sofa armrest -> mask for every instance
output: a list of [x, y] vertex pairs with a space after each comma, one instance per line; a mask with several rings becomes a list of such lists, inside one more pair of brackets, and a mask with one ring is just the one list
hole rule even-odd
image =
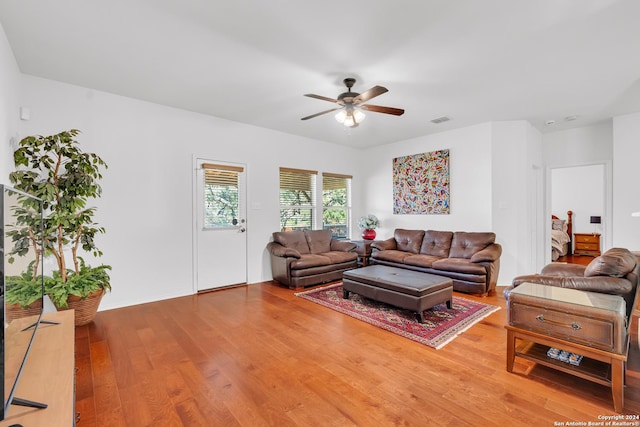
[[470, 261], [475, 263], [484, 262], [491, 262], [495, 261], [500, 258], [502, 251], [501, 245], [497, 243], [494, 243], [474, 254], [470, 259]]
[[278, 243], [272, 242], [267, 243], [267, 248], [270, 254], [277, 257], [287, 257], [300, 258], [301, 254], [297, 250], [290, 248], [288, 248]]
[[542, 268], [541, 275], [560, 276], [584, 276], [584, 273], [586, 266], [582, 265], [573, 264], [551, 263]]
[[374, 242], [371, 244], [371, 248], [377, 250], [390, 250], [397, 249], [397, 244], [395, 238], [394, 239], [393, 237], [383, 241], [378, 241]]
[[521, 276], [513, 278], [512, 287], [515, 287], [525, 282], [530, 282], [550, 286], [560, 287], [622, 296], [628, 295], [633, 289], [633, 284], [628, 280], [624, 278], [620, 278], [604, 276], [588, 277], [572, 276], [574, 277], [562, 276], [555, 276], [538, 274]]
[[331, 240], [330, 246], [330, 250], [332, 251], [336, 251], [349, 252], [354, 250], [357, 246], [356, 244], [349, 241], [340, 240], [333, 238]]

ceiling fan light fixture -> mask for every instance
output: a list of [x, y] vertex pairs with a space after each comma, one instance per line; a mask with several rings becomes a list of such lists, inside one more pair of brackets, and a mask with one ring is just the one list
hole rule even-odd
[[360, 110], [356, 108], [350, 107], [346, 107], [341, 110], [335, 115], [335, 119], [340, 123], [347, 127], [355, 127], [366, 118], [365, 114]]

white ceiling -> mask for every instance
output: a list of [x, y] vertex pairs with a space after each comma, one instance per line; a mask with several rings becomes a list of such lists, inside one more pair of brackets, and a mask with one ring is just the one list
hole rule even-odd
[[[296, 0], [120, 0], [98, 1], [76, 0], [0, 0], [0, 19], [22, 73], [29, 74], [321, 140], [357, 147], [373, 146], [488, 121], [526, 119], [543, 132], [590, 124], [621, 114], [640, 111], [640, 0], [443, 0], [347, 1], [327, 0], [312, 2]], [[341, 81], [346, 77], [358, 78], [354, 91], [361, 92], [377, 84], [390, 90], [370, 103], [406, 109], [402, 117], [368, 112], [366, 121], [356, 129], [344, 129], [329, 113], [304, 122], [299, 118], [331, 108], [331, 103], [302, 96], [309, 92], [334, 98], [345, 89]], [[437, 126], [429, 121], [442, 115], [452, 120]], [[579, 116], [575, 121], [565, 122], [565, 116]], [[544, 124], [550, 118], [557, 122], [552, 127]]]

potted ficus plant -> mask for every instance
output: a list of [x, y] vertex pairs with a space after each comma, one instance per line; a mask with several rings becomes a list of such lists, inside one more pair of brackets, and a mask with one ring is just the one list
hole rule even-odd
[[[52, 275], [45, 277], [45, 290], [58, 310], [74, 308], [76, 325], [86, 324], [93, 320], [104, 292], [111, 289], [108, 271], [112, 267], [105, 265], [92, 267], [85, 264], [77, 251], [82, 250], [96, 257], [103, 255], [94, 242], [96, 235], [105, 233], [105, 229], [94, 222], [95, 207], [87, 207], [87, 201], [101, 196], [101, 188], [98, 182], [102, 177], [101, 170], [107, 168], [106, 163], [96, 154], [82, 152], [76, 139], [80, 131], [73, 129], [49, 136], [29, 136], [21, 140], [18, 148], [14, 153], [15, 171], [10, 174], [10, 180], [15, 188], [42, 200], [43, 215], [42, 226], [45, 256], [54, 256], [57, 266]], [[71, 266], [67, 261], [70, 252]]]

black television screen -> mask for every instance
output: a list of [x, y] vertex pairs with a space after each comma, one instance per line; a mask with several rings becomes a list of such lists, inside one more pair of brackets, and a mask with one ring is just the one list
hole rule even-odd
[[5, 418], [12, 405], [25, 405], [37, 407], [47, 407], [45, 405], [27, 400], [29, 396], [16, 396], [16, 389], [42, 316], [44, 292], [42, 218], [42, 202], [38, 199], [4, 185], [0, 185], [2, 196], [0, 200], [0, 254], [2, 258], [0, 265], [0, 295], [2, 299], [2, 310], [0, 310], [3, 325], [0, 344], [0, 374], [3, 378], [0, 382], [3, 405], [0, 420]]

